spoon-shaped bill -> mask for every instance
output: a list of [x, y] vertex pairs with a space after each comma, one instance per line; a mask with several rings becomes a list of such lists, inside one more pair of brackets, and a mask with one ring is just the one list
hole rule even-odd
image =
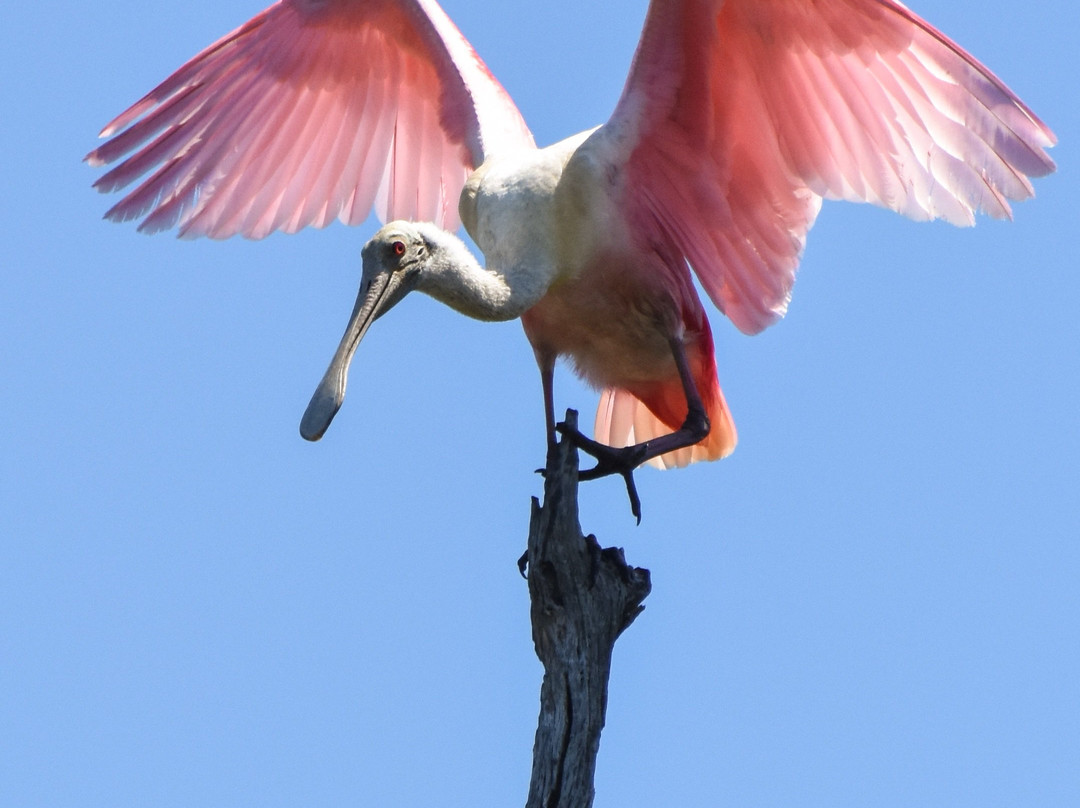
[[382, 273], [374, 276], [370, 282], [362, 285], [344, 334], [332, 360], [310, 401], [300, 423], [300, 434], [305, 440], [318, 441], [323, 435], [344, 401], [349, 367], [356, 349], [371, 323], [399, 301], [407, 289], [402, 287], [403, 273]]

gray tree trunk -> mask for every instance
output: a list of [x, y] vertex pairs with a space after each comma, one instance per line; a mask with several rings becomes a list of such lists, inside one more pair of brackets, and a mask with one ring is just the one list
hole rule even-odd
[[[644, 608], [642, 602], [652, 589], [648, 570], [628, 567], [621, 548], [601, 549], [594, 535], [582, 536], [577, 509], [578, 462], [576, 449], [564, 437], [548, 454], [542, 508], [534, 497], [527, 554], [532, 630], [536, 652], [545, 669], [527, 808], [589, 808], [593, 803], [595, 763], [604, 722], [611, 658], [614, 642]], [[576, 426], [576, 413], [568, 410], [567, 422]]]

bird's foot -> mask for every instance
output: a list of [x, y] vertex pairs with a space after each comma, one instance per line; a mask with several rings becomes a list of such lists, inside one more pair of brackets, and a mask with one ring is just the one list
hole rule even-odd
[[633, 477], [633, 472], [644, 460], [647, 447], [643, 444], [628, 447], [616, 448], [597, 442], [564, 423], [558, 423], [556, 429], [572, 441], [578, 449], [593, 457], [597, 462], [593, 468], [584, 470], [579, 473], [579, 480], [590, 480], [614, 474], [620, 475], [625, 482], [632, 513], [640, 525], [641, 511], [640, 500]]

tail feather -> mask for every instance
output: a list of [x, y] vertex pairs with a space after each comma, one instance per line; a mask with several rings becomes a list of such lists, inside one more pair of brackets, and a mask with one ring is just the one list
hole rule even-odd
[[[626, 389], [609, 387], [602, 392], [595, 423], [594, 434], [597, 440], [615, 447], [629, 446], [665, 435], [679, 428], [686, 416], [686, 399], [677, 378], [672, 384], [656, 385], [645, 391], [637, 391], [641, 397]], [[734, 450], [737, 440], [736, 429], [722, 392], [713, 375], [711, 390], [700, 390], [710, 422], [710, 434], [699, 443], [657, 457], [649, 461], [650, 465], [663, 469], [682, 467], [698, 461], [717, 460], [727, 456]]]

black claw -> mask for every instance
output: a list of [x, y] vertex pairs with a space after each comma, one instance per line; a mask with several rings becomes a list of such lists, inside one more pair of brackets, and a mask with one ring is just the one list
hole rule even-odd
[[641, 522], [641, 505], [639, 496], [636, 490], [636, 485], [632, 475], [632, 471], [628, 471], [622, 474], [625, 481], [632, 514], [636, 518], [636, 522], [639, 526]]
[[571, 440], [578, 449], [593, 457], [598, 461], [595, 467], [579, 472], [579, 480], [586, 481], [614, 474], [624, 477], [632, 514], [640, 525], [641, 519], [641, 507], [640, 500], [633, 477], [633, 471], [643, 462], [646, 451], [645, 444], [621, 448], [610, 447], [589, 438], [560, 421], [556, 426], [556, 430]]

